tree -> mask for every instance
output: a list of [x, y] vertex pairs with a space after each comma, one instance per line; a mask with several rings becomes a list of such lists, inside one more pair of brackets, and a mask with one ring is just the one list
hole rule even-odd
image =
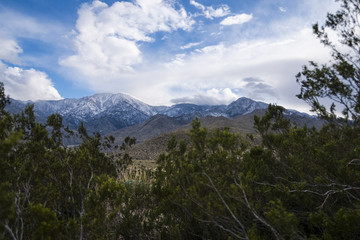
[[[276, 173], [276, 160], [271, 151], [258, 147], [250, 148], [241, 137], [230, 132], [228, 128], [221, 130], [210, 131], [205, 128], [200, 128], [200, 121], [194, 121], [189, 134], [191, 143], [182, 142], [178, 143], [175, 138], [169, 141], [167, 154], [161, 155], [158, 161], [159, 165], [153, 187], [154, 194], [158, 197], [159, 205], [158, 209], [160, 230], [164, 238], [197, 239], [207, 238], [216, 239], [249, 239], [257, 236], [263, 239], [274, 237], [280, 239], [284, 236], [292, 236], [293, 232], [288, 233], [284, 230], [280, 230], [273, 226], [270, 220], [277, 219], [277, 223], [281, 227], [288, 226], [287, 231], [297, 226], [297, 220], [295, 216], [285, 210], [279, 201], [275, 202], [272, 198], [264, 200], [264, 190], [253, 183], [257, 180], [262, 181], [272, 179], [272, 174]], [[268, 208], [271, 214], [265, 215]], [[254, 229], [260, 229], [259, 234]], [[281, 214], [282, 218], [276, 219]], [[270, 206], [272, 200], [274, 204]]]
[[[306, 101], [312, 106], [312, 110], [324, 118], [330, 120], [336, 119], [337, 113], [336, 104], [341, 106], [342, 113], [346, 120], [350, 118], [354, 123], [359, 124], [360, 108], [360, 25], [359, 21], [360, 15], [360, 2], [357, 0], [341, 0], [341, 9], [334, 14], [328, 13], [325, 25], [321, 26], [318, 23], [313, 26], [313, 32], [323, 45], [331, 49], [333, 60], [328, 64], [320, 65], [314, 62], [310, 62], [309, 66], [304, 66], [302, 72], [298, 73], [296, 77], [301, 87], [301, 92], [296, 96]], [[321, 101], [322, 98], [329, 98], [333, 101], [331, 105], [328, 109]], [[333, 40], [330, 36], [330, 32], [337, 32], [337, 38]]]
[[167, 153], [160, 156], [158, 160], [159, 167], [156, 172], [153, 187], [153, 193], [158, 205], [154, 212], [153, 218], [157, 226], [156, 230], [163, 238], [196, 239], [208, 238], [227, 239], [354, 239], [360, 235], [360, 167], [359, 155], [360, 129], [349, 126], [328, 125], [319, 130], [312, 128], [291, 126], [282, 113], [283, 108], [270, 105], [267, 113], [261, 118], [255, 118], [255, 126], [262, 136], [262, 144], [258, 146], [252, 145], [227, 129], [211, 131], [200, 127], [199, 121], [193, 122], [193, 128], [189, 131], [190, 142], [177, 142], [175, 137], [169, 141]]
[[[64, 133], [69, 131], [64, 128], [60, 114], [54, 114], [48, 117], [46, 124], [42, 124], [36, 121], [32, 104], [27, 106], [23, 112], [13, 116], [4, 109], [9, 102], [9, 98], [5, 96], [3, 84], [0, 84], [0, 228], [0, 238], [17, 240], [28, 239], [100, 239], [139, 238], [151, 230], [146, 226], [147, 218], [147, 211], [152, 208], [147, 207], [149, 187], [148, 183], [134, 182], [125, 183], [122, 173], [131, 162], [131, 157], [126, 154], [122, 155], [106, 153], [113, 145], [114, 137], [103, 137], [98, 133], [88, 134], [84, 126], [80, 125], [78, 131], [83, 143], [75, 147], [68, 147], [63, 144]], [[135, 139], [128, 137], [121, 147], [122, 151], [135, 143]]]
[[[311, 62], [296, 77], [301, 87], [299, 97], [310, 104], [314, 112], [329, 122], [320, 129], [302, 127], [291, 124], [283, 115], [284, 108], [271, 104], [263, 118], [254, 117], [255, 126], [262, 138], [262, 145], [241, 149], [237, 144], [228, 149], [222, 137], [234, 139], [223, 131], [218, 130], [218, 134], [210, 133], [205, 129], [201, 129], [198, 122], [193, 123], [190, 144], [178, 143], [173, 139], [169, 144], [168, 153], [159, 158], [159, 169], [155, 185], [165, 202], [161, 206], [172, 214], [164, 216], [168, 237], [178, 233], [185, 238], [198, 237], [215, 237], [219, 239], [233, 238], [246, 239], [354, 239], [360, 237], [360, 147], [360, 2], [356, 0], [341, 0], [341, 9], [334, 14], [329, 13], [324, 26], [314, 25], [313, 29], [316, 36], [326, 46], [332, 50], [332, 61], [323, 65]], [[338, 41], [331, 39], [329, 31], [336, 32]], [[325, 97], [333, 101], [328, 107], [322, 102]], [[215, 228], [219, 230], [214, 232], [208, 228]]]

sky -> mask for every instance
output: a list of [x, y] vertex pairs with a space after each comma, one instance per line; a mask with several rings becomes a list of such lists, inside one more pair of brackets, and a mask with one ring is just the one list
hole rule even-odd
[[210, 104], [228, 104], [240, 97], [246, 97], [306, 112], [310, 108], [295, 96], [301, 90], [294, 76], [311, 60], [322, 63], [330, 61], [329, 50], [323, 47], [312, 33], [312, 23], [324, 23], [327, 13], [336, 11], [339, 5], [333, 0], [131, 0], [125, 1], [103, 0], [0, 0], [0, 81], [4, 83], [6, 94], [15, 99], [26, 100], [57, 100], [65, 98], [78, 98], [98, 93], [126, 93], [150, 105], [170, 105], [181, 103]]

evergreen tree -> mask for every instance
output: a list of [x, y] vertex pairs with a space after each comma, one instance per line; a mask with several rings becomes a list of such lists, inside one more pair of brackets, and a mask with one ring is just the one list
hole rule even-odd
[[[328, 13], [325, 25], [321, 26], [318, 23], [313, 26], [314, 35], [320, 40], [322, 44], [331, 49], [333, 59], [329, 64], [320, 65], [314, 62], [310, 62], [309, 66], [304, 66], [302, 71], [296, 77], [301, 86], [301, 91], [298, 97], [306, 101], [312, 106], [312, 110], [328, 120], [335, 119], [337, 114], [336, 105], [340, 105], [340, 110], [346, 119], [353, 120], [357, 125], [359, 121], [360, 107], [360, 30], [359, 22], [360, 12], [360, 2], [357, 0], [341, 0], [341, 9], [334, 13]], [[322, 98], [329, 98], [333, 101], [330, 107], [327, 108], [321, 101]], [[337, 39], [332, 39], [329, 35], [330, 30], [337, 34]]]
[[[138, 238], [146, 233], [144, 224], [148, 208], [145, 200], [149, 195], [149, 184], [133, 183], [125, 184], [121, 171], [125, 171], [132, 159], [127, 155], [108, 154], [104, 151], [111, 147], [114, 141], [113, 137], [102, 138], [99, 133], [88, 134], [82, 123], [77, 130], [83, 142], [77, 147], [68, 147], [63, 144], [64, 132], [70, 132], [63, 127], [62, 118], [59, 114], [54, 114], [48, 117], [46, 124], [41, 124], [36, 121], [32, 104], [27, 106], [22, 114], [12, 115], [5, 110], [5, 106], [9, 103], [9, 98], [5, 96], [3, 84], [0, 83], [0, 218], [0, 239], [99, 239]], [[135, 139], [127, 138], [121, 148], [122, 150], [135, 143]]]

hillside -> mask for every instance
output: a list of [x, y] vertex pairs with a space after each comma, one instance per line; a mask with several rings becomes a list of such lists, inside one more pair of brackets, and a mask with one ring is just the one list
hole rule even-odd
[[[120, 144], [126, 136], [136, 137], [138, 143], [128, 151], [134, 160], [149, 160], [154, 161], [162, 153], [166, 151], [167, 143], [174, 134], [178, 140], [189, 140], [187, 134], [191, 127], [191, 123], [182, 124], [173, 118], [163, 116], [159, 115], [154, 117], [142, 124], [117, 131], [112, 135], [116, 137], [116, 143]], [[199, 119], [202, 126], [208, 128], [210, 131], [218, 128], [223, 129], [226, 127], [230, 128], [231, 132], [238, 134], [245, 138], [249, 133], [255, 136], [255, 142], [260, 142], [260, 139], [254, 127], [254, 115], [260, 116], [264, 115], [265, 111], [258, 109], [248, 114], [236, 117], [231, 119], [222, 117], [207, 116]], [[305, 124], [309, 127], [315, 127], [319, 129], [325, 122], [319, 119], [305, 116], [307, 115], [292, 114], [287, 111], [286, 116], [294, 124], [301, 126]]]

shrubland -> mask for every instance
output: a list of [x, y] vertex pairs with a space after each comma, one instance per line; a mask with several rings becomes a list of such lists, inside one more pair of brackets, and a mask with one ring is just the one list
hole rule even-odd
[[[308, 102], [316, 113], [327, 122], [321, 129], [296, 126], [283, 117], [284, 108], [272, 104], [265, 115], [254, 119], [256, 129], [261, 137], [261, 143], [253, 144], [251, 136], [246, 139], [226, 128], [211, 131], [201, 127], [198, 120], [193, 121], [188, 141], [177, 140], [175, 135], [167, 144], [167, 150], [158, 158], [156, 171], [138, 174], [129, 174], [128, 167], [132, 160], [130, 156], [122, 151], [134, 144], [134, 139], [127, 138], [117, 155], [103, 151], [112, 147], [113, 137], [102, 138], [98, 133], [89, 134], [82, 125], [77, 129], [82, 141], [80, 146], [70, 147], [63, 145], [63, 136], [72, 133], [63, 127], [61, 116], [57, 114], [50, 116], [46, 124], [36, 122], [32, 106], [27, 107], [22, 114], [12, 115], [4, 110], [10, 99], [5, 96], [3, 84], [0, 85], [0, 235], [1, 239], [356, 239], [360, 238], [360, 79], [359, 58], [360, 40], [358, 23], [360, 3], [354, 0], [343, 0], [341, 9], [334, 14], [329, 14], [325, 26], [314, 25], [314, 32], [321, 42], [332, 49], [334, 59], [328, 64], [320, 65], [311, 61], [296, 77], [302, 89], [298, 97]], [[341, 47], [331, 41], [327, 33], [329, 29], [338, 33]], [[326, 97], [333, 101], [328, 108], [320, 101]]]

